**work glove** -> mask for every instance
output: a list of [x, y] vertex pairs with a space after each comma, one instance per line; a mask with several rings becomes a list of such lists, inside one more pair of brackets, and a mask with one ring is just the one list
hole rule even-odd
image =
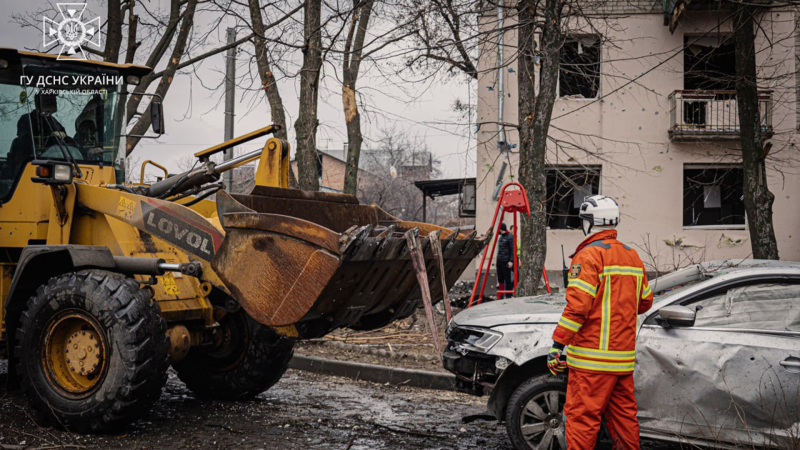
[[564, 350], [565, 346], [562, 344], [554, 342], [547, 356], [547, 362], [548, 368], [552, 375], [556, 375], [564, 371], [567, 366], [566, 359], [566, 354]]

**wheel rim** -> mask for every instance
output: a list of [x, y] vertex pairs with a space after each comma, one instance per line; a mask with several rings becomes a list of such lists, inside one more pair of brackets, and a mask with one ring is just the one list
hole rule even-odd
[[547, 449], [567, 449], [566, 443], [563, 410], [563, 406], [566, 399], [566, 392], [551, 389], [535, 395], [527, 402], [523, 409], [520, 421], [520, 429], [522, 436], [529, 448], [536, 450]]
[[220, 326], [215, 332], [213, 346], [205, 350], [209, 360], [206, 364], [210, 371], [220, 373], [225, 373], [236, 367], [245, 357], [249, 343], [249, 328], [244, 313], [238, 312], [236, 313], [228, 313], [222, 319], [218, 320]]
[[50, 382], [62, 392], [72, 397], [84, 397], [95, 391], [99, 386], [106, 372], [107, 352], [106, 336], [94, 319], [84, 312], [71, 309], [55, 317], [47, 325], [44, 340], [42, 361], [46, 369], [45, 372]]

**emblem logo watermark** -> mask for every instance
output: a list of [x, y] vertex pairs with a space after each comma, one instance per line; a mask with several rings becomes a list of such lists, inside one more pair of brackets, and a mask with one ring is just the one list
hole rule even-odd
[[87, 59], [83, 44], [90, 44], [100, 49], [100, 25], [101, 27], [100, 16], [84, 22], [83, 16], [87, 3], [56, 3], [62, 19], [58, 22], [43, 16], [42, 30], [43, 36], [43, 46], [47, 47], [60, 43], [59, 60], [64, 54], [81, 59]]

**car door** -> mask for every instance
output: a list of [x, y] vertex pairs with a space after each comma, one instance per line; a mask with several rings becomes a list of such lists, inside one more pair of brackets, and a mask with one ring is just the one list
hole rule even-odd
[[658, 313], [650, 314], [642, 326], [637, 343], [637, 366], [635, 377], [640, 421], [643, 432], [708, 441], [714, 443], [738, 444], [787, 448], [800, 442], [800, 285], [759, 283], [738, 286], [669, 303], [686, 306], [696, 311], [694, 327], [670, 328], [662, 324]]

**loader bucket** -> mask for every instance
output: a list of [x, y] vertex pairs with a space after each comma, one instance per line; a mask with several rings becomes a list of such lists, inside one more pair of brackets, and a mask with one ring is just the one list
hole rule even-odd
[[428, 279], [434, 301], [442, 300], [442, 289], [438, 265], [434, 263], [429, 236], [438, 232], [442, 245], [446, 283], [449, 290], [485, 244], [485, 237], [477, 237], [475, 231], [461, 232], [429, 224], [399, 220], [376, 206], [361, 205], [354, 196], [257, 186], [250, 195], [230, 195], [221, 191], [217, 199], [219, 216], [227, 235], [212, 264], [215, 270], [247, 312], [260, 323], [271, 326], [294, 325], [302, 338], [320, 337], [337, 328], [374, 329], [408, 316], [422, 304], [421, 294], [404, 235], [409, 230], [418, 230], [428, 269]]

